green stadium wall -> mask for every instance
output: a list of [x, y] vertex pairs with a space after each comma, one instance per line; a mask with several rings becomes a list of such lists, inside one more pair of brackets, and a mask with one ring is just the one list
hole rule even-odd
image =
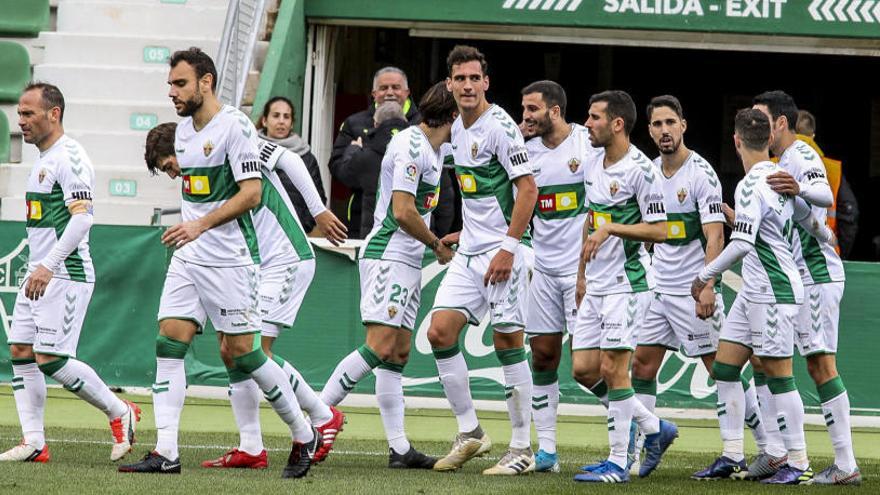
[[[92, 365], [109, 384], [120, 386], [150, 386], [154, 380], [156, 316], [166, 268], [171, 254], [160, 242], [161, 227], [95, 226], [91, 232], [91, 249], [98, 279], [79, 343], [78, 357]], [[359, 316], [359, 283], [356, 263], [342, 254], [317, 249], [317, 272], [299, 314], [295, 327], [281, 334], [273, 350], [293, 363], [313, 387], [320, 389], [340, 359], [364, 342]], [[846, 262], [847, 284], [841, 310], [839, 368], [847, 386], [854, 414], [880, 414], [880, 395], [871, 392], [877, 375], [874, 353], [880, 348], [880, 309], [876, 297], [880, 264]], [[403, 375], [407, 395], [437, 397], [443, 396], [427, 339], [427, 314], [445, 270], [432, 260], [425, 261], [422, 300], [410, 360]], [[691, 408], [714, 408], [714, 386], [699, 361], [668, 352], [658, 380], [658, 406]], [[23, 222], [0, 222], [0, 316], [4, 332], [8, 332], [16, 294], [26, 271], [28, 253]], [[471, 387], [475, 399], [503, 400], [502, 370], [494, 354], [490, 330], [482, 326], [465, 329], [460, 340], [471, 372]], [[227, 382], [213, 330], [209, 327], [204, 334], [197, 336], [186, 359], [188, 384], [224, 386]], [[597, 400], [570, 379], [570, 360], [565, 356], [559, 370], [562, 402], [592, 404]], [[795, 375], [806, 406], [812, 411], [818, 411], [818, 397], [806, 370], [804, 360], [797, 357]], [[0, 382], [9, 382], [12, 378], [8, 347], [0, 345]], [[371, 375], [359, 384], [354, 392], [371, 393], [375, 384]], [[725, 286], [725, 299], [729, 308], [735, 293]]]

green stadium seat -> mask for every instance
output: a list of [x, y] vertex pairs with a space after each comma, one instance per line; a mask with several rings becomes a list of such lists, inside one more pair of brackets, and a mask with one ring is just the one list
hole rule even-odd
[[9, 162], [10, 154], [10, 130], [8, 121], [4, 112], [0, 112], [0, 163], [5, 163]]
[[7, 36], [17, 36], [34, 37], [38, 35], [41, 30], [45, 30], [49, 26], [50, 9], [49, 0], [0, 0], [0, 34]]
[[0, 41], [0, 103], [16, 103], [20, 95], [21, 91], [31, 78], [31, 69], [29, 56], [25, 47], [18, 43], [9, 41]]

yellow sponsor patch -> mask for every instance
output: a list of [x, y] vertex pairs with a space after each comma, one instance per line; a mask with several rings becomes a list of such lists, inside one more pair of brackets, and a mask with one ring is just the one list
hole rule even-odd
[[185, 192], [192, 195], [209, 195], [211, 191], [208, 176], [184, 176], [184, 184]]
[[463, 192], [473, 193], [477, 191], [477, 186], [476, 181], [474, 176], [469, 174], [463, 174], [459, 176], [459, 180], [461, 188]]
[[592, 220], [593, 230], [597, 229], [603, 225], [607, 223], [612, 223], [612, 217], [610, 213], [592, 211]]
[[564, 193], [556, 193], [556, 211], [572, 210], [578, 208], [577, 194], [574, 192], [568, 192]]
[[38, 220], [42, 219], [43, 215], [41, 202], [36, 200], [26, 201], [27, 205], [27, 218], [33, 220]]
[[684, 221], [667, 221], [667, 239], [685, 239], [687, 235]]

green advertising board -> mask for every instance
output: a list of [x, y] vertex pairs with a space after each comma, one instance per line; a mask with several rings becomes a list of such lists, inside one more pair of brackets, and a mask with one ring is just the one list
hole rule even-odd
[[381, 2], [362, 0], [307, 0], [305, 4], [305, 16], [312, 19], [355, 19], [366, 20], [545, 26], [644, 30], [659, 30], [854, 38], [878, 38], [880, 34], [880, 1], [863, 0], [479, 0], [446, 0], [442, 2], [431, 0], [388, 0]]
[[[94, 226], [91, 233], [91, 250], [98, 278], [79, 344], [78, 358], [90, 363], [109, 384], [123, 386], [149, 386], [154, 382], [156, 318], [169, 252], [160, 244], [161, 227]], [[338, 362], [364, 341], [359, 312], [359, 280], [357, 266], [348, 256], [317, 249], [317, 273], [304, 301], [293, 329], [281, 334], [273, 350], [294, 364], [313, 387], [320, 390]], [[839, 368], [849, 392], [854, 414], [880, 414], [880, 397], [873, 390], [874, 353], [880, 346], [880, 308], [874, 296], [880, 274], [880, 264], [846, 263], [847, 286], [841, 310]], [[418, 315], [410, 360], [404, 372], [404, 384], [407, 395], [443, 397], [436, 366], [427, 338], [428, 312], [446, 269], [428, 258], [423, 269], [422, 307]], [[658, 406], [710, 408], [715, 407], [714, 385], [699, 360], [687, 358], [678, 353], [667, 353], [658, 381]], [[503, 372], [493, 350], [491, 332], [485, 325], [466, 327], [459, 341], [469, 366], [473, 396], [477, 399], [503, 400]], [[0, 319], [4, 333], [9, 331], [15, 295], [26, 273], [27, 249], [22, 222], [0, 222]], [[209, 327], [204, 334], [197, 336], [186, 359], [188, 384], [226, 386], [227, 380], [213, 331]], [[595, 398], [572, 380], [570, 360], [566, 354], [559, 370], [562, 403], [596, 403]], [[801, 358], [796, 359], [796, 379], [807, 407], [816, 412], [819, 400]], [[0, 381], [11, 381], [11, 368], [7, 346], [0, 346]], [[372, 393], [374, 382], [371, 375], [356, 386], [355, 393]], [[728, 308], [735, 294], [725, 286], [725, 298]]]

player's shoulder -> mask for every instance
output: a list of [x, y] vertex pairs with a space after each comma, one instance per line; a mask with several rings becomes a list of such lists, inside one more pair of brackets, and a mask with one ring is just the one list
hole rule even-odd
[[717, 174], [709, 162], [695, 151], [692, 151], [689, 161], [692, 168], [694, 180], [700, 182], [708, 182], [713, 187], [718, 186], [718, 179]]
[[57, 145], [52, 148], [51, 152], [46, 154], [46, 158], [45, 163], [57, 166], [61, 166], [73, 169], [79, 169], [85, 167], [90, 168], [91, 164], [85, 149], [77, 140], [65, 134], [60, 139]]
[[631, 145], [626, 156], [628, 167], [628, 172], [634, 175], [643, 177], [650, 182], [652, 183], [657, 173], [657, 169], [653, 162], [638, 148], [634, 145]]
[[507, 138], [513, 139], [520, 133], [518, 126], [511, 116], [502, 108], [496, 104], [492, 104], [486, 111], [487, 115], [480, 119], [475, 124], [490, 136], [495, 136], [506, 135]]
[[291, 155], [299, 155], [276, 143], [263, 139], [259, 138], [257, 142], [259, 157], [263, 165], [270, 169], [274, 169], [275, 165], [282, 159], [290, 159]]

